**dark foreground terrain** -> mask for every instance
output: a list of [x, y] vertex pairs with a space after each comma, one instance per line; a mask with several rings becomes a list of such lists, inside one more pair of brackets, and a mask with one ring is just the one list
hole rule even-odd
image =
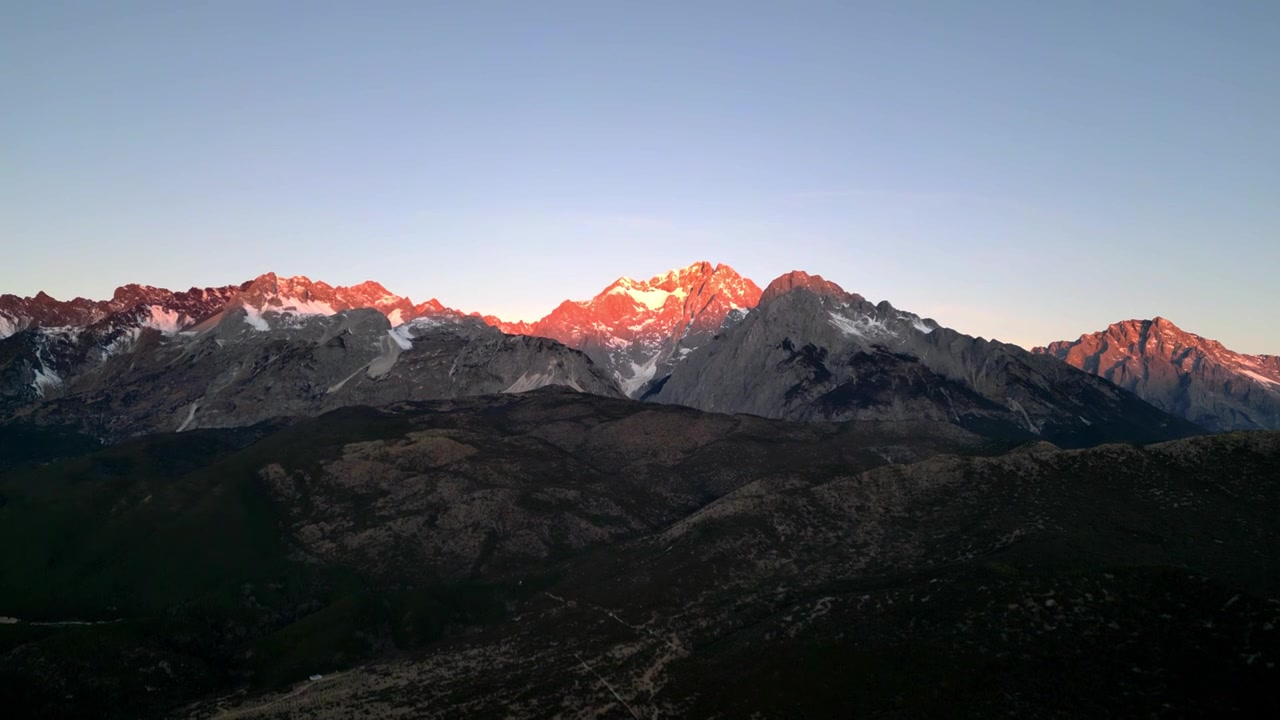
[[315, 419], [147, 436], [103, 449], [66, 432], [18, 427], [0, 429], [0, 636], [0, 692], [10, 717], [937, 717], [1176, 717], [1280, 712], [1280, 434], [1260, 432], [1199, 437], [1146, 447], [1111, 445], [1067, 452], [1046, 444], [1012, 447], [940, 422], [786, 423], [544, 389], [523, 395], [338, 410]]

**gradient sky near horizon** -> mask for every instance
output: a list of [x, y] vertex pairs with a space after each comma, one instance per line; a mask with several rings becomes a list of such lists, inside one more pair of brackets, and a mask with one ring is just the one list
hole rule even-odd
[[237, 283], [270, 270], [345, 285], [373, 278], [398, 293], [519, 320], [540, 317], [565, 298], [587, 299], [620, 275], [643, 278], [701, 259], [727, 264], [762, 284], [792, 268], [820, 274], [874, 301], [885, 299], [962, 331], [1030, 346], [1103, 328], [1115, 320], [1161, 316], [1243, 352], [1280, 354], [1280, 8], [1277, 2], [651, 2], [49, 2], [0, 0], [0, 293], [103, 297], [128, 281], [178, 288]]

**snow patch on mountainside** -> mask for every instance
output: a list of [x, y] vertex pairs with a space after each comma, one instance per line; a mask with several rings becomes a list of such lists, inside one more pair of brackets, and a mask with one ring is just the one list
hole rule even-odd
[[46, 397], [46, 389], [60, 387], [63, 382], [62, 378], [55, 372], [45, 368], [42, 367], [34, 369], [35, 377], [32, 386], [41, 398]]
[[147, 314], [141, 322], [142, 326], [158, 330], [167, 334], [176, 334], [181, 329], [185, 319], [180, 313], [157, 305], [152, 305], [147, 308]]
[[413, 337], [408, 331], [407, 327], [401, 326], [387, 331], [392, 340], [403, 350], [410, 350], [413, 346]]
[[628, 378], [618, 377], [620, 386], [625, 394], [632, 397], [647, 383], [656, 375], [658, 356], [653, 354], [644, 364], [630, 363], [632, 375]]
[[862, 316], [855, 318], [850, 318], [835, 312], [830, 312], [829, 315], [831, 324], [847, 336], [865, 338], [863, 339], [893, 335], [892, 331], [881, 320], [868, 316]]
[[336, 314], [335, 309], [328, 303], [315, 301], [304, 301], [293, 298], [280, 298], [281, 305], [279, 309], [285, 312], [291, 312], [303, 315], [331, 315]]
[[5, 315], [0, 315], [0, 340], [9, 337], [17, 332], [17, 321]]
[[177, 432], [183, 432], [189, 427], [193, 420], [196, 412], [199, 406], [199, 401], [194, 401], [190, 407], [187, 416], [177, 429]]
[[245, 312], [245, 322], [255, 330], [263, 332], [269, 331], [270, 327], [259, 311], [255, 308], [247, 306], [243, 308]]
[[609, 291], [609, 294], [623, 294], [630, 297], [639, 304], [653, 310], [659, 310], [663, 308], [669, 298], [673, 296], [682, 300], [686, 295], [686, 291], [678, 286], [673, 292], [660, 289], [651, 289], [645, 284], [635, 284], [631, 281], [621, 284]]
[[38, 332], [48, 340], [70, 343], [76, 342], [84, 331], [84, 328], [73, 326], [63, 326], [59, 327], [54, 327], [40, 328]]
[[1270, 378], [1249, 370], [1239, 369], [1238, 372], [1243, 375], [1265, 385], [1271, 386], [1275, 388], [1280, 388], [1280, 381]]
[[829, 315], [831, 324], [846, 335], [860, 337], [864, 336], [859, 325], [852, 320], [834, 312], [830, 312]]
[[[505, 394], [523, 393], [556, 383], [557, 375], [553, 364], [549, 364], [544, 373], [535, 373], [531, 374], [526, 370], [512, 385], [501, 391]], [[564, 384], [581, 393], [583, 389], [572, 377], [563, 379]]]
[[[386, 376], [396, 364], [401, 353], [407, 348], [402, 344], [401, 339], [394, 334], [389, 332], [389, 338], [382, 341], [382, 353], [368, 364], [366, 373], [369, 378], [376, 380]], [[413, 347], [410, 342], [409, 348]]]
[[444, 325], [445, 321], [429, 317], [419, 317], [397, 326], [389, 331], [398, 344], [404, 349], [411, 349], [413, 340], [427, 330]]
[[126, 330], [103, 346], [101, 352], [101, 360], [105, 360], [111, 357], [128, 351], [131, 349], [141, 333], [141, 328], [133, 327]]

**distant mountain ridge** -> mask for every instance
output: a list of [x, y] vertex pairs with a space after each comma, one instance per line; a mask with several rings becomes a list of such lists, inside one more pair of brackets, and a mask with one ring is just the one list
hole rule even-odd
[[96, 325], [119, 313], [133, 313], [140, 325], [171, 333], [187, 330], [225, 311], [244, 307], [255, 318], [266, 312], [306, 315], [331, 315], [346, 309], [373, 308], [384, 314], [393, 325], [424, 316], [445, 315], [460, 317], [465, 314], [446, 307], [434, 298], [415, 305], [409, 298], [395, 295], [378, 283], [369, 280], [354, 286], [334, 286], [302, 276], [284, 277], [269, 272], [237, 285], [179, 291], [134, 284], [117, 287], [111, 300], [96, 301], [79, 298], [61, 302], [42, 292], [31, 298], [0, 294], [0, 339], [29, 328], [70, 327], [84, 328]]
[[90, 327], [117, 313], [150, 307], [155, 321], [141, 320], [138, 325], [171, 333], [212, 326], [223, 314], [243, 310], [247, 322], [262, 330], [284, 318], [326, 315], [357, 308], [373, 308], [385, 316], [393, 327], [420, 317], [475, 317], [505, 333], [551, 338], [583, 352], [608, 370], [628, 395], [636, 395], [652, 377], [666, 374], [670, 366], [717, 331], [732, 312], [750, 310], [759, 300], [760, 288], [728, 266], [702, 261], [641, 281], [622, 276], [589, 301], [565, 301], [538, 322], [513, 322], [447, 307], [435, 298], [419, 303], [393, 293], [377, 282], [368, 281], [352, 286], [334, 286], [302, 276], [285, 277], [269, 272], [239, 285], [176, 292], [148, 286], [128, 285], [117, 289], [112, 301], [55, 300], [42, 292], [33, 298], [0, 295], [0, 339], [29, 328]]
[[318, 414], [337, 407], [525, 391], [553, 383], [606, 397], [621, 395], [615, 382], [586, 356], [549, 339], [508, 335], [433, 299], [416, 304], [372, 281], [349, 287], [267, 273], [240, 285], [179, 293], [143, 286], [126, 286], [105, 304], [79, 299], [62, 304], [43, 294], [34, 298], [3, 297], [0, 314], [15, 331], [0, 340], [0, 416], [77, 426], [99, 438], [117, 440], [143, 433], [248, 425], [278, 416]]
[[144, 285], [131, 284], [118, 287], [110, 300], [97, 301], [78, 298], [68, 301], [58, 301], [42, 291], [32, 297], [21, 297], [9, 294], [0, 295], [0, 340], [28, 328], [55, 327], [86, 327], [102, 322], [115, 313], [133, 312], [141, 324], [163, 330], [176, 330], [218, 311], [239, 293], [248, 289], [253, 281], [237, 285], [176, 291]]
[[1055, 357], [1073, 366], [1107, 379], [1162, 409], [1213, 430], [1280, 429], [1280, 356], [1236, 354], [1218, 342], [1183, 330], [1164, 317], [1148, 320], [1129, 320], [1113, 324], [1102, 331], [1084, 335], [1074, 341], [1059, 341], [1032, 351]]
[[[523, 391], [550, 384], [708, 410], [796, 420], [944, 420], [995, 438], [1041, 438], [1072, 446], [1111, 441], [1154, 441], [1194, 434], [1198, 428], [1057, 359], [959, 333], [883, 301], [875, 304], [819, 276], [797, 271], [778, 277], [764, 290], [726, 265], [701, 261], [641, 281], [623, 275], [589, 300], [566, 300], [539, 321], [512, 323], [447, 307], [434, 298], [418, 304], [370, 280], [350, 287], [268, 272], [242, 284], [181, 292], [136, 285], [120, 287], [109, 302], [0, 296], [0, 410], [0, 414], [27, 414], [51, 422], [87, 414], [106, 435], [232, 425], [280, 414], [312, 414], [339, 406]], [[1240, 356], [1258, 378], [1269, 379], [1269, 360]]]

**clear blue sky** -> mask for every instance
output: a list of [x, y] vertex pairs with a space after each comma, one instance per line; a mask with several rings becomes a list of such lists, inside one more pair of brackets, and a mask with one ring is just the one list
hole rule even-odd
[[346, 284], [374, 278], [399, 293], [512, 318], [539, 317], [565, 298], [588, 298], [619, 275], [644, 277], [701, 259], [726, 263], [762, 283], [789, 269], [804, 269], [970, 333], [1029, 345], [1079, 335], [1121, 319], [1159, 315], [1241, 351], [1280, 353], [1280, 2], [776, 2], [207, 2], [0, 2], [0, 292], [103, 297], [127, 281], [182, 288], [242, 281], [268, 270]]

